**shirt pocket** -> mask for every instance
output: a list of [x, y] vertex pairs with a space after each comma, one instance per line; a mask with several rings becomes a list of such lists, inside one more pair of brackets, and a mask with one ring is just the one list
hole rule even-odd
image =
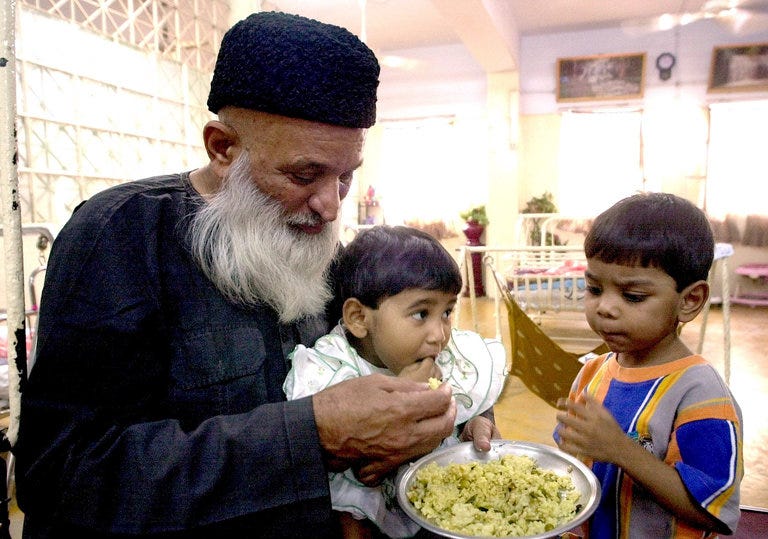
[[220, 414], [242, 413], [266, 402], [268, 394], [265, 369], [268, 362], [266, 348], [261, 333], [253, 327], [221, 327], [187, 332], [180, 335], [174, 347], [174, 358], [170, 371], [171, 382], [170, 403], [175, 415], [184, 423], [194, 425], [207, 418]]

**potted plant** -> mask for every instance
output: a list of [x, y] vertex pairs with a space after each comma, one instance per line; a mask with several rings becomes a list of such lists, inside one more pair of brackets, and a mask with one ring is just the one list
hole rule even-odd
[[480, 238], [489, 222], [484, 204], [472, 207], [467, 210], [460, 213], [460, 217], [465, 221], [466, 225], [463, 231], [468, 240], [466, 245], [482, 245]]
[[467, 223], [471, 223], [473, 222], [483, 226], [483, 227], [487, 226], [489, 222], [487, 217], [486, 210], [484, 205], [480, 205], [471, 208], [465, 211], [460, 213], [460, 217]]

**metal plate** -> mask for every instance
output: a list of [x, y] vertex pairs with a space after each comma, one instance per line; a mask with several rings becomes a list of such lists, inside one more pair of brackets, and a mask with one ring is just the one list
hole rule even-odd
[[581, 496], [579, 502], [582, 507], [571, 521], [545, 534], [529, 535], [525, 539], [541, 539], [555, 537], [570, 530], [587, 520], [596, 509], [600, 498], [600, 485], [594, 474], [584, 463], [572, 456], [556, 448], [536, 443], [505, 440], [492, 440], [490, 452], [482, 452], [475, 450], [471, 441], [438, 450], [425, 456], [413, 463], [404, 471], [399, 474], [397, 480], [397, 498], [402, 508], [410, 517], [424, 528], [439, 535], [454, 539], [468, 539], [477, 537], [464, 535], [438, 527], [423, 518], [410, 502], [406, 494], [414, 480], [419, 469], [433, 462], [443, 466], [454, 463], [479, 462], [492, 461], [509, 454], [533, 457], [541, 468], [563, 475], [569, 475]]

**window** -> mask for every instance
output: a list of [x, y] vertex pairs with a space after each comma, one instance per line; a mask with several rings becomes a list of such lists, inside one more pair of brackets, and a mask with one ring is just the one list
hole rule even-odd
[[559, 165], [559, 190], [556, 201], [560, 213], [577, 216], [590, 216], [601, 212], [620, 199], [644, 188], [641, 166], [641, 111], [620, 111], [616, 112], [567, 112], [562, 114]]
[[711, 104], [710, 109], [710, 136], [706, 201], [707, 212], [714, 218], [723, 219], [727, 214], [750, 215], [768, 215], [768, 183], [766, 179], [766, 143], [765, 130], [768, 123], [768, 100]]
[[24, 6], [76, 24], [83, 28], [122, 43], [137, 47], [142, 50], [157, 53], [164, 58], [183, 63], [187, 66], [205, 71], [212, 71], [219, 42], [229, 25], [229, 3], [224, 0], [170, 2], [166, 0], [145, 0], [133, 2], [106, 0], [21, 0]]
[[484, 204], [487, 199], [488, 188], [486, 179], [488, 175], [487, 156], [487, 126], [480, 120], [445, 118], [435, 118], [427, 120], [411, 120], [382, 122], [381, 161], [376, 192], [381, 194], [383, 211], [387, 224], [400, 224], [411, 221], [429, 222], [440, 221], [451, 224], [458, 220], [460, 212], [475, 204]]

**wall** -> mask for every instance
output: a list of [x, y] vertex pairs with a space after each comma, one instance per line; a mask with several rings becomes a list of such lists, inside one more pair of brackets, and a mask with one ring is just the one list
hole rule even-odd
[[[668, 105], [678, 99], [696, 103], [703, 107], [714, 101], [768, 97], [768, 93], [707, 94], [713, 46], [768, 42], [768, 29], [734, 35], [714, 21], [704, 20], [677, 29], [660, 32], [630, 34], [617, 27], [584, 32], [555, 33], [521, 37], [519, 51], [519, 98], [515, 104], [519, 107], [519, 140], [510, 154], [515, 168], [506, 175], [489, 174], [489, 210], [492, 220], [486, 241], [497, 245], [506, 243], [520, 207], [529, 199], [546, 191], [557, 192], [560, 112], [577, 107], [602, 107], [619, 105], [648, 107]], [[449, 80], [432, 72], [383, 72], [379, 107], [385, 118], [424, 116], [431, 114], [469, 114], [475, 117], [494, 114], [486, 104], [493, 87], [460, 47], [427, 48], [418, 51], [421, 59], [440, 57], [447, 62], [456, 61]], [[645, 90], [643, 99], [634, 101], [564, 104], [556, 102], [556, 62], [558, 58], [610, 53], [631, 53], [646, 52]], [[655, 66], [656, 57], [663, 52], [672, 52], [677, 57], [670, 80], [661, 81]], [[764, 249], [743, 249], [737, 245], [732, 268], [743, 261], [768, 261], [768, 251]], [[512, 119], [484, 116], [489, 125]], [[490, 155], [468, 155], [466, 159], [491, 160]]]
[[16, 43], [17, 55], [17, 120], [19, 155], [19, 180], [23, 222], [28, 223], [52, 223], [61, 227], [82, 200], [112, 185], [154, 174], [191, 169], [207, 158], [202, 146], [201, 127], [212, 117], [205, 106], [211, 74], [98, 35], [75, 24], [28, 9], [21, 9], [17, 17]]
[[[754, 93], [743, 92], [728, 94], [707, 92], [712, 51], [714, 46], [768, 41], [768, 28], [760, 32], [735, 35], [727, 31], [715, 21], [704, 20], [673, 30], [658, 32], [631, 34], [619, 28], [609, 28], [586, 32], [574, 32], [525, 36], [521, 38], [520, 74], [521, 147], [519, 187], [519, 199], [524, 201], [548, 188], [556, 193], [557, 163], [559, 147], [559, 113], [563, 110], [622, 106], [650, 108], [666, 106], [683, 101], [704, 107], [713, 101], [768, 97], [768, 92]], [[611, 53], [639, 53], [646, 52], [645, 92], [642, 99], [631, 101], [603, 101], [572, 103], [557, 103], [556, 98], [556, 63], [558, 58]], [[670, 80], [661, 81], [655, 65], [656, 57], [663, 52], [672, 52], [677, 58]]]
[[[397, 56], [405, 61], [397, 68], [383, 61], [377, 104], [377, 124], [369, 131], [365, 147], [364, 164], [356, 174], [356, 188], [343, 203], [343, 218], [347, 224], [356, 218], [356, 206], [370, 185], [374, 187], [390, 223], [396, 223], [403, 213], [408, 212], [419, 198], [428, 209], [429, 219], [438, 212], [457, 220], [459, 212], [469, 205], [482, 204], [488, 196], [489, 178], [493, 176], [488, 140], [487, 101], [491, 84], [482, 68], [461, 43], [391, 51], [381, 57]], [[393, 192], [402, 188], [404, 182], [411, 182], [413, 189], [405, 189], [403, 196], [410, 197], [406, 202], [393, 199]], [[442, 136], [455, 143], [453, 150], [436, 143]], [[456, 193], [450, 204], [442, 204], [442, 197]], [[434, 185], [431, 196], [423, 196], [427, 185]], [[445, 131], [435, 133], [439, 124], [445, 124]], [[392, 151], [397, 144], [408, 146]]]
[[[584, 32], [571, 32], [521, 37], [520, 73], [521, 89], [520, 108], [523, 115], [552, 113], [579, 106], [571, 103], [559, 104], [555, 101], [556, 83], [556, 62], [558, 58], [602, 54], [633, 53], [646, 53], [646, 70], [644, 99], [638, 102], [617, 103], [646, 105], [656, 99], [666, 99], [679, 95], [700, 101], [704, 104], [710, 101], [732, 98], [724, 94], [706, 94], [713, 46], [759, 42], [768, 42], [768, 28], [759, 32], [734, 35], [713, 20], [703, 20], [674, 30], [636, 34], [629, 33], [617, 27]], [[663, 52], [672, 52], [677, 58], [670, 80], [660, 81], [655, 63], [657, 56]], [[611, 102], [586, 103], [586, 106], [617, 105]], [[739, 94], [737, 98], [746, 98], [747, 94]]]
[[558, 164], [560, 117], [556, 114], [530, 114], [521, 116], [520, 123], [520, 151], [519, 182], [518, 193], [519, 201], [523, 204], [531, 198], [540, 196], [545, 192], [557, 193], [558, 183]]
[[[713, 102], [739, 99], [768, 98], [768, 92], [707, 93], [713, 47], [732, 44], [763, 43], [768, 41], [768, 29], [756, 32], [733, 35], [715, 21], [705, 20], [675, 30], [631, 35], [619, 28], [608, 28], [589, 32], [548, 34], [522, 37], [520, 51], [520, 92], [521, 131], [518, 197], [521, 202], [546, 190], [557, 192], [557, 162], [559, 147], [560, 112], [568, 109], [614, 106], [660, 106], [678, 99], [696, 103], [703, 107]], [[556, 63], [558, 58], [583, 56], [607, 53], [633, 53], [646, 52], [645, 92], [642, 100], [614, 102], [558, 103], [556, 99]], [[751, 262], [768, 263], [768, 249], [742, 246], [736, 243], [734, 256], [730, 262], [731, 283], [741, 282], [747, 288], [760, 287], [760, 283], [750, 283], [732, 272], [740, 264]], [[655, 66], [656, 57], [663, 52], [671, 52], [677, 57], [670, 80], [661, 81]], [[716, 281], [713, 294], [719, 294], [720, 286]]]

